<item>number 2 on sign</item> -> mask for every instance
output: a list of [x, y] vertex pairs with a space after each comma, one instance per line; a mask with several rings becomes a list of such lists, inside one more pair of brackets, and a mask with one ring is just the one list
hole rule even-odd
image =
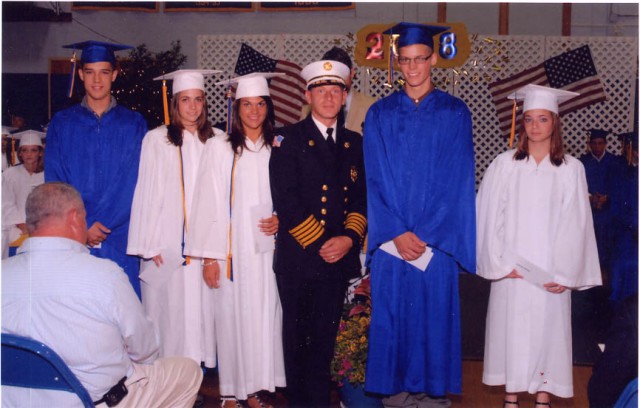
[[383, 44], [383, 38], [382, 33], [369, 33], [366, 37], [366, 43], [374, 42], [372, 47], [367, 47], [366, 59], [370, 60], [371, 59], [384, 59]]

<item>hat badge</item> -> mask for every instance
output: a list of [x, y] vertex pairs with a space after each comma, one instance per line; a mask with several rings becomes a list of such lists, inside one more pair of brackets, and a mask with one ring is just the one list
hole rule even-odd
[[324, 70], [329, 71], [333, 69], [331, 68], [333, 68], [331, 63], [327, 61], [323, 65]]

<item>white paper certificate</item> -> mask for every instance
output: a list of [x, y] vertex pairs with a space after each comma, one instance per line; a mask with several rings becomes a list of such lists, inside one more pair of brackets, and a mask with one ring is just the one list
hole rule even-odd
[[251, 222], [253, 226], [253, 236], [255, 245], [254, 249], [256, 253], [262, 253], [272, 251], [275, 249], [275, 241], [273, 235], [265, 235], [259, 228], [260, 219], [268, 218], [272, 216], [272, 204], [260, 204], [255, 206], [251, 207]]
[[[162, 252], [163, 263], [159, 267], [154, 264], [152, 260], [148, 261], [148, 263], [139, 275], [140, 280], [153, 287], [162, 287], [176, 271], [179, 271], [184, 262], [184, 259], [181, 254], [175, 253], [171, 251]], [[195, 263], [196, 262], [200, 262], [199, 258]], [[194, 262], [192, 258], [191, 262]]]
[[529, 261], [518, 255], [515, 255], [515, 270], [527, 281], [541, 287], [547, 283], [553, 282], [553, 275], [552, 275], [542, 268], [534, 264]]
[[[433, 254], [432, 248], [426, 247], [426, 251], [418, 258], [414, 260], [410, 261], [405, 261], [424, 272], [428, 266]], [[400, 259], [404, 260], [400, 255], [392, 239], [381, 245], [380, 248], [386, 252]]]

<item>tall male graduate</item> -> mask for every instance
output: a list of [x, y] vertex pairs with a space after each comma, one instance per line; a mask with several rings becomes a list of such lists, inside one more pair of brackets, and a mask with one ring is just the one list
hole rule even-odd
[[86, 207], [89, 228], [87, 242], [92, 255], [113, 260], [125, 271], [137, 295], [140, 296], [139, 269], [139, 259], [126, 253], [131, 205], [137, 178], [142, 139], [147, 131], [146, 122], [140, 114], [118, 105], [111, 93], [111, 86], [118, 74], [114, 52], [133, 47], [91, 41], [64, 46], [82, 50], [78, 73], [83, 82], [86, 94], [81, 103], [59, 112], [53, 118], [48, 129], [45, 156], [45, 181], [61, 181], [71, 184], [80, 192]]
[[348, 67], [340, 62], [326, 60], [311, 63], [300, 72], [307, 83], [306, 97], [311, 106], [311, 113], [302, 121], [283, 129], [275, 139], [270, 160], [270, 182], [274, 208], [279, 218], [279, 227], [276, 242], [274, 269], [283, 312], [283, 345], [287, 383], [287, 399], [291, 407], [328, 407], [330, 403], [330, 367], [348, 279], [360, 275], [359, 251], [366, 229], [366, 196], [361, 136], [345, 128], [338, 119], [338, 114], [346, 98], [345, 79], [349, 72]]
[[[402, 23], [392, 28], [393, 34], [399, 34], [399, 65], [405, 80], [404, 88], [379, 101], [370, 108], [365, 121], [364, 148], [368, 198], [369, 232], [367, 255], [371, 273], [372, 311], [365, 390], [388, 395], [383, 401], [386, 406], [445, 406], [450, 403], [444, 396], [448, 393], [461, 393], [461, 364], [460, 315], [458, 293], [458, 275], [461, 270], [473, 273], [475, 269], [475, 174], [470, 111], [462, 101], [435, 88], [431, 80], [431, 69], [437, 60], [432, 37], [448, 28]], [[432, 256], [426, 268], [419, 262], [428, 260]], [[408, 263], [416, 260], [418, 267]]]

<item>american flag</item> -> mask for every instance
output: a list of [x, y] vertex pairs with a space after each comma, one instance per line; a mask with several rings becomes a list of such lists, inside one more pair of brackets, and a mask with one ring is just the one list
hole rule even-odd
[[581, 95], [559, 105], [559, 114], [565, 114], [577, 110], [592, 104], [606, 100], [606, 94], [596, 70], [589, 47], [586, 45], [548, 59], [542, 63], [505, 79], [489, 84], [489, 89], [495, 104], [499, 122], [499, 128], [506, 137], [510, 132], [513, 101], [506, 97], [516, 90], [528, 84], [536, 84], [580, 93]]
[[300, 121], [301, 110], [306, 101], [304, 95], [306, 83], [300, 75], [301, 67], [288, 61], [272, 59], [262, 54], [243, 42], [235, 67], [235, 73], [239, 75], [245, 75], [254, 72], [269, 72], [284, 73], [288, 75], [275, 77], [270, 80], [270, 96], [274, 103], [276, 122], [276, 126], [281, 126], [290, 124]]

